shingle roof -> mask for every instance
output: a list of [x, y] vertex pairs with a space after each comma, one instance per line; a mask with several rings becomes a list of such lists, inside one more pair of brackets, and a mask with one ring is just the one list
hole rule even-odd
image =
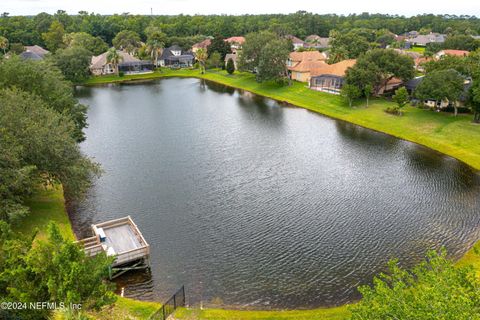
[[445, 49], [447, 50], [442, 50], [437, 54], [441, 54], [443, 51], [443, 54], [447, 55], [456, 56], [466, 56], [471, 52], [463, 50], [459, 50]]
[[298, 44], [304, 44], [304, 41], [292, 35], [288, 35], [285, 37], [293, 42], [291, 43]]
[[43, 58], [43, 57], [33, 52], [27, 51], [24, 52], [20, 54], [20, 56], [22, 59], [27, 60], [33, 60], [37, 61], [38, 60], [42, 60]]
[[35, 46], [25, 46], [25, 52], [31, 52], [43, 58], [43, 56], [49, 53], [49, 51], [37, 45], [33, 45]]
[[318, 65], [318, 67], [310, 71], [312, 77], [313, 76], [317, 76], [325, 74], [340, 76], [344, 76], [348, 68], [354, 66], [356, 62], [355, 58], [350, 60], [344, 60], [337, 63], [333, 64], [330, 65], [324, 62], [323, 63]]
[[206, 49], [209, 45], [210, 47], [211, 41], [211, 39], [209, 38], [206, 39], [200, 42], [193, 45], [192, 48], [195, 49], [199, 48]]
[[[108, 51], [107, 51], [98, 56], [93, 56], [91, 61], [91, 65], [90, 68], [94, 69], [98, 69], [103, 68], [103, 66], [107, 64], [107, 61]], [[136, 62], [140, 61], [140, 60], [127, 53], [123, 51], [117, 50], [118, 55], [119, 54], [121, 58], [121, 62], [125, 63], [132, 62]]]

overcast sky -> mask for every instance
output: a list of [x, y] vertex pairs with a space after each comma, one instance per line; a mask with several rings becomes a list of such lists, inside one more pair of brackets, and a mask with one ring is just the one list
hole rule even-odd
[[248, 13], [252, 14], [265, 13], [291, 13], [300, 10], [323, 14], [328, 13], [346, 14], [363, 12], [396, 14], [408, 16], [425, 13], [440, 14], [444, 13], [460, 15], [464, 14], [480, 16], [480, 5], [478, 0], [458, 0], [454, 1], [428, 0], [370, 1], [348, 0], [321, 1], [309, 0], [291, 0], [287, 1], [275, 0], [248, 0], [226, 1], [201, 0], [75, 0], [0, 0], [0, 12], [8, 12], [12, 15], [34, 15], [41, 12], [53, 13], [59, 9], [65, 10], [70, 14], [75, 14], [82, 10], [103, 14], [123, 13], [128, 12], [134, 14], [150, 14], [151, 9], [154, 14], [243, 14]]

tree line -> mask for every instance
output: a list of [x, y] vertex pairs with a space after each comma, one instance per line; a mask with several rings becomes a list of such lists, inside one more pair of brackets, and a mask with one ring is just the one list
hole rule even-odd
[[267, 30], [281, 35], [292, 34], [303, 39], [308, 35], [315, 34], [325, 37], [329, 37], [331, 30], [346, 31], [357, 28], [376, 30], [386, 29], [396, 34], [402, 34], [408, 31], [415, 30], [425, 33], [432, 32], [476, 35], [480, 33], [480, 19], [472, 16], [439, 15], [427, 14], [408, 17], [395, 15], [373, 14], [368, 13], [344, 15], [326, 14], [317, 14], [301, 11], [290, 14], [235, 15], [183, 15], [169, 16], [165, 15], [155, 16], [123, 14], [103, 15], [81, 11], [76, 15], [68, 15], [65, 11], [59, 10], [54, 14], [40, 13], [34, 16], [11, 16], [7, 13], [3, 13], [0, 17], [0, 35], [9, 39], [11, 43], [21, 43], [26, 46], [35, 44], [46, 46], [48, 42], [41, 36], [48, 31], [54, 21], [62, 25], [66, 33], [84, 32], [100, 38], [109, 45], [113, 45], [113, 40], [120, 31], [126, 30], [136, 32], [142, 41], [146, 41], [147, 35], [146, 30], [148, 26], [157, 26], [165, 33], [169, 40], [166, 44], [184, 42], [191, 45], [196, 42], [198, 35], [208, 36], [219, 35], [226, 37], [245, 35], [249, 33]]

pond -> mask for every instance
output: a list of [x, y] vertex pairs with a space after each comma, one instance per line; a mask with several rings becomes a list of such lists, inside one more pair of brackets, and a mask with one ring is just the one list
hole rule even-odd
[[458, 258], [480, 237], [480, 174], [458, 161], [413, 143], [234, 89], [196, 79], [171, 78], [142, 84], [108, 86], [76, 89], [79, 99], [90, 106], [87, 139], [80, 148], [101, 163], [105, 172], [82, 203], [74, 205], [71, 215], [77, 234], [87, 236], [90, 224], [130, 215], [137, 224], [151, 246], [151, 273], [130, 273], [119, 280], [119, 286], [125, 287], [125, 295], [142, 299], [162, 301], [183, 284], [186, 288], [188, 303], [243, 308], [308, 308], [342, 304], [359, 298], [358, 285], [371, 283], [374, 275], [384, 270], [388, 259], [397, 258], [403, 266], [411, 266], [419, 262], [429, 248], [446, 247], [451, 257]]

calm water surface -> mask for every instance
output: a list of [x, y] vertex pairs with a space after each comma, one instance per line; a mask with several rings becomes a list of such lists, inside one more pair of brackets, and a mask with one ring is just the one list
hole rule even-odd
[[405, 267], [419, 262], [427, 249], [445, 246], [453, 257], [460, 257], [480, 236], [480, 176], [464, 164], [420, 146], [350, 124], [333, 120], [301, 109], [280, 105], [273, 101], [196, 79], [165, 79], [157, 82], [138, 85], [119, 85], [78, 89], [78, 95], [83, 103], [90, 105], [87, 141], [82, 144], [83, 151], [101, 163], [105, 171], [83, 203], [76, 205], [72, 213], [77, 234], [87, 236], [90, 224], [130, 215], [138, 225], [151, 246], [151, 274], [139, 273], [129, 275], [119, 280], [127, 295], [143, 299], [163, 300], [182, 284], [186, 285], [188, 303], [258, 308], [303, 308], [340, 304], [359, 298], [356, 286], [371, 282], [373, 275], [384, 270], [387, 260], [396, 256]]

